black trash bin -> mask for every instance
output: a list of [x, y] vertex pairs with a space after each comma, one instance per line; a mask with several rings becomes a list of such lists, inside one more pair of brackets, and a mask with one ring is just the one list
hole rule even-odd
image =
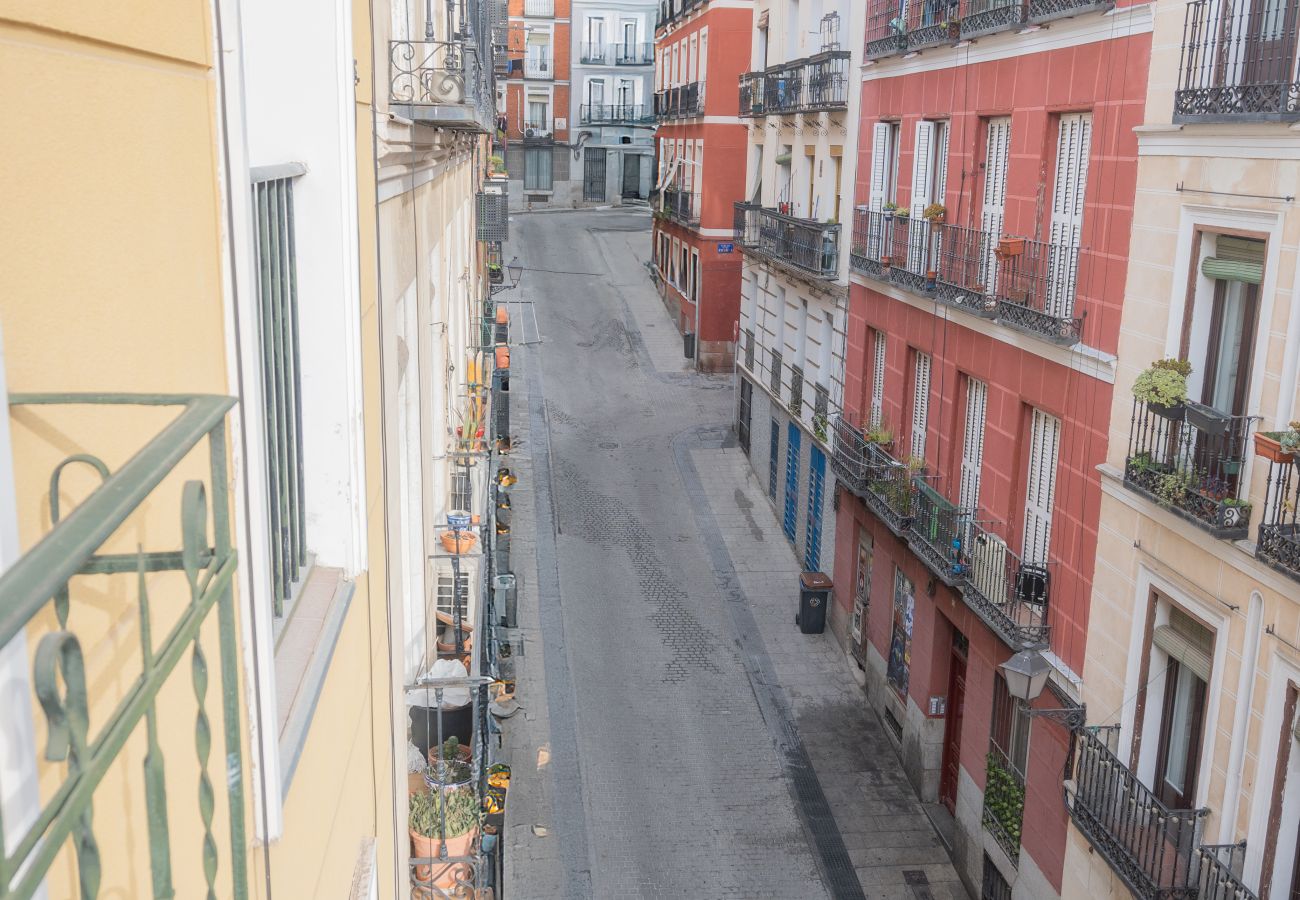
[[694, 359], [695, 355], [695, 334], [691, 332], [683, 332], [683, 343], [684, 357], [690, 359]]
[[824, 633], [828, 606], [833, 583], [826, 574], [819, 572], [803, 572], [800, 576], [799, 611], [794, 619], [803, 634], [817, 634]]

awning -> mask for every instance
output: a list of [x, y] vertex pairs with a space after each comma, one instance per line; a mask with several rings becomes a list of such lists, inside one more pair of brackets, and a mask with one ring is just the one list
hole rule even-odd
[[1202, 274], [1211, 279], [1237, 281], [1259, 285], [1262, 281], [1265, 247], [1264, 241], [1226, 235], [1217, 236], [1215, 255], [1204, 259], [1202, 263]]

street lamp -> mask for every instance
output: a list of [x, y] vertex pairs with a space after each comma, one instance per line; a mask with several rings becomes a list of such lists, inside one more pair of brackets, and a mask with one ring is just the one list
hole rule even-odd
[[506, 268], [511, 284], [512, 289], [517, 287], [521, 279], [524, 268], [517, 256], [513, 256]]
[[1028, 703], [1036, 699], [1042, 692], [1052, 668], [1049, 662], [1035, 649], [1026, 649], [1018, 652], [1000, 665], [1010, 695]]

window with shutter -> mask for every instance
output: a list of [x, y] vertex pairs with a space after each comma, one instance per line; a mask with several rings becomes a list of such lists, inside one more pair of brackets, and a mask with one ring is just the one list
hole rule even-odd
[[996, 261], [993, 254], [998, 238], [1002, 235], [1011, 126], [1011, 117], [1000, 117], [986, 120], [986, 150], [981, 221], [981, 229], [989, 235], [981, 279], [990, 294], [995, 290], [997, 271]]
[[908, 245], [908, 271], [923, 273], [927, 266], [926, 254], [930, 230], [921, 215], [929, 204], [933, 187], [935, 122], [921, 120], [917, 122], [914, 147], [911, 199], [911, 221], [908, 225], [909, 236]]
[[1035, 409], [1032, 418], [1030, 458], [1026, 484], [1025, 527], [1022, 557], [1025, 563], [1043, 565], [1048, 563], [1061, 423], [1056, 417]]
[[879, 122], [873, 126], [873, 148], [870, 179], [870, 192], [869, 197], [870, 209], [880, 211], [885, 203], [892, 201], [892, 197], [887, 195], [888, 188], [887, 177], [890, 167], [891, 123]]
[[987, 402], [987, 385], [979, 380], [967, 378], [965, 426], [960, 475], [959, 506], [972, 511], [978, 507]]
[[1091, 135], [1091, 114], [1061, 115], [1059, 120], [1057, 154], [1050, 223], [1050, 242], [1055, 246], [1049, 259], [1048, 290], [1045, 309], [1051, 316], [1066, 317], [1072, 315], [1077, 273], [1077, 255], [1072, 252], [1063, 252], [1060, 248], [1075, 248], [1080, 244]]
[[933, 189], [931, 193], [931, 202], [945, 204], [950, 127], [947, 121], [935, 122], [935, 172], [933, 180]]
[[928, 354], [917, 352], [915, 356], [912, 422], [910, 442], [911, 456], [917, 459], [925, 459], [930, 386], [931, 359]]
[[885, 373], [886, 353], [886, 334], [881, 331], [873, 331], [874, 338], [873, 347], [873, 362], [870, 409], [870, 424], [872, 428], [879, 428], [882, 422], [883, 414], [883, 393]]

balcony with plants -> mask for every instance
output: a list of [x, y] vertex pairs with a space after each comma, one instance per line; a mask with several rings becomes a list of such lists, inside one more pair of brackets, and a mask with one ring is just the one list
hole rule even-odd
[[1076, 246], [994, 234], [988, 231], [947, 223], [945, 207], [931, 203], [919, 217], [892, 203], [886, 203], [879, 211], [860, 206], [855, 210], [850, 262], [852, 269], [875, 279], [887, 281], [916, 295], [938, 300], [1029, 335], [1064, 347], [1080, 342], [1082, 318], [1075, 312], [1079, 252]]
[[661, 121], [700, 116], [704, 114], [705, 86], [704, 82], [694, 82], [665, 89], [655, 93], [654, 112], [656, 118]]
[[1263, 509], [1257, 537], [1255, 554], [1257, 558], [1294, 579], [1300, 580], [1300, 520], [1296, 511], [1300, 503], [1300, 421], [1292, 421], [1285, 431], [1255, 433], [1254, 438], [1256, 455], [1268, 463]]
[[1193, 369], [1186, 360], [1166, 359], [1157, 361], [1135, 379], [1133, 409], [1124, 472], [1124, 485], [1220, 539], [1237, 540], [1246, 538], [1253, 505], [1243, 495], [1246, 489], [1241, 473], [1252, 417], [1231, 415], [1188, 399], [1187, 379]]
[[934, 481], [919, 474], [914, 475], [910, 518], [906, 540], [913, 553], [947, 586], [957, 586], [965, 582], [970, 564], [968, 543], [973, 523], [977, 516], [977, 510], [958, 506], [942, 494]]
[[1136, 897], [1152, 900], [1171, 898], [1205, 898], [1209, 900], [1256, 900], [1256, 896], [1241, 880], [1244, 845], [1202, 845], [1202, 828], [1208, 809], [1172, 809], [1166, 806], [1117, 755], [1119, 725], [1087, 726], [1074, 734], [1074, 749], [1066, 775], [1066, 804], [1075, 826]]
[[832, 280], [838, 277], [840, 224], [802, 218], [757, 204], [738, 201], [734, 205], [734, 239], [747, 253], [777, 264], [791, 273], [822, 280]]
[[1298, 17], [1294, 1], [1267, 8], [1244, 0], [1194, 0], [1186, 6], [1179, 70], [1174, 99], [1173, 122], [1196, 122], [1300, 121], [1300, 71], [1297, 56]]

